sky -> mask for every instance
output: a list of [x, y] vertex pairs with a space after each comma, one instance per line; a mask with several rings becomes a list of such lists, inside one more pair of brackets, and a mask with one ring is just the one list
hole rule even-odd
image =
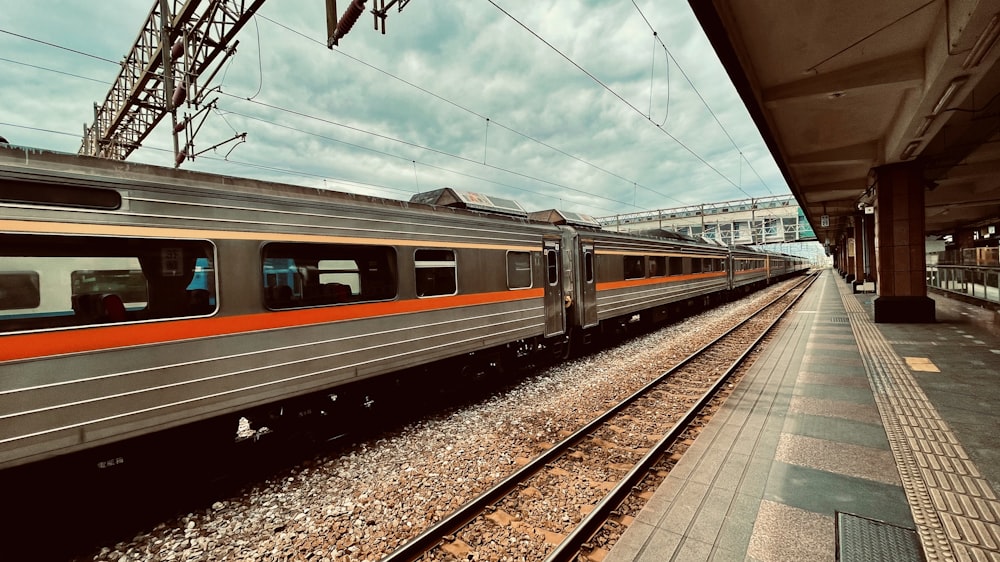
[[[407, 200], [412, 194], [445, 187], [514, 199], [529, 211], [557, 208], [599, 217], [791, 193], [686, 0], [467, 0], [460, 2], [413, 0], [401, 11], [390, 9], [384, 35], [373, 29], [373, 17], [366, 13], [334, 50], [327, 50], [324, 0], [271, 0], [240, 30], [236, 52], [203, 89], [217, 88], [205, 101], [217, 99], [195, 140], [196, 159], [182, 163], [181, 168]], [[93, 122], [95, 104], [102, 105], [155, 1], [0, 0], [0, 134], [12, 144], [75, 153], [80, 149], [84, 126]], [[127, 160], [169, 167], [174, 165], [170, 119], [166, 117]], [[247, 140], [211, 147], [245, 131]]]

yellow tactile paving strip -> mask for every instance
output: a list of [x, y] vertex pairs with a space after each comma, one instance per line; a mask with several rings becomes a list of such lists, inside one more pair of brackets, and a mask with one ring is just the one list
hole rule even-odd
[[911, 365], [923, 368], [936, 367], [927, 359], [905, 360], [894, 351], [857, 300], [841, 285], [841, 295], [865, 362], [865, 366], [926, 557], [929, 562], [954, 560], [961, 561], [1000, 560], [1000, 503], [995, 492], [984, 478], [910, 373]]

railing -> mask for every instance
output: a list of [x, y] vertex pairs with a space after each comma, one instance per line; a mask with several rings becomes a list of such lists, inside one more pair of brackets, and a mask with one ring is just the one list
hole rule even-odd
[[927, 266], [927, 286], [995, 303], [1000, 303], [1000, 266], [946, 265], [939, 263]]

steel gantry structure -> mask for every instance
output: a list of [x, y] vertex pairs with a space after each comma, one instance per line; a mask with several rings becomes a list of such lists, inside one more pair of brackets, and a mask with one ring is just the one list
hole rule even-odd
[[[102, 105], [95, 104], [93, 125], [85, 126], [79, 154], [124, 160], [135, 150], [168, 113], [172, 116], [175, 166], [195, 157], [193, 138], [218, 98], [205, 102], [212, 89], [208, 86], [226, 60], [235, 53], [238, 42], [235, 37], [265, 0], [155, 0], [131, 50], [122, 62], [119, 74]], [[326, 0], [328, 44], [331, 49], [350, 29], [364, 10], [366, 0], [353, 0], [338, 21], [335, 0]], [[395, 4], [400, 11], [410, 0], [376, 0], [377, 7], [371, 10], [375, 18], [375, 28], [385, 34], [385, 20], [388, 9]], [[178, 120], [177, 109], [183, 105], [193, 111]], [[247, 133], [241, 133], [208, 149], [245, 137]]]
[[[85, 128], [80, 154], [123, 160], [133, 152], [168, 113], [173, 116], [175, 164], [182, 162], [192, 141], [194, 115], [178, 121], [176, 109], [186, 103], [200, 113], [209, 106], [204, 104], [204, 97], [210, 92], [199, 85], [209, 83], [225, 59], [234, 54], [237, 44], [233, 39], [264, 1], [200, 0], [157, 0], [146, 19], [133, 47], [122, 63], [119, 74], [101, 107], [95, 104], [94, 124]], [[183, 149], [177, 135], [184, 130], [188, 133]]]

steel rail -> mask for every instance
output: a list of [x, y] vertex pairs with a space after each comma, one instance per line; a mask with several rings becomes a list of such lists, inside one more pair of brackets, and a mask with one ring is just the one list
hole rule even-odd
[[[544, 452], [479, 496], [471, 500], [443, 519], [383, 558], [380, 562], [413, 562], [438, 545], [443, 538], [456, 532], [481, 514], [485, 510], [516, 489], [523, 482], [563, 454], [650, 390], [753, 319], [756, 314], [743, 320], [675, 365], [605, 412]], [[597, 529], [592, 530], [585, 536], [579, 526], [556, 549], [560, 556], [569, 551], [572, 543], [583, 544]], [[610, 501], [607, 495], [584, 521], [596, 520], [603, 521], [610, 510], [609, 505], [617, 505], [622, 500]], [[814, 282], [814, 274], [759, 310], [764, 310], [807, 281]], [[704, 395], [685, 415], [686, 420], [703, 406], [702, 401], [707, 402]], [[759, 338], [741, 357], [734, 365], [738, 365], [759, 343]], [[634, 468], [625, 478], [632, 478], [647, 471], [648, 467], [640, 471]], [[728, 377], [731, 368], [717, 381], [708, 395]], [[604, 509], [605, 517], [599, 519], [593, 514]], [[619, 484], [613, 491], [632, 487]], [[641, 462], [659, 455], [647, 454]], [[765, 334], [779, 321], [780, 317], [766, 329]], [[546, 560], [564, 560], [564, 558], [553, 559], [551, 554]], [[578, 545], [572, 554], [579, 551]]]
[[[818, 276], [812, 275], [760, 310], [762, 311], [807, 282], [809, 282], [799, 295], [795, 297], [767, 327], [761, 334], [731, 365], [668, 432], [595, 507], [559, 545], [545, 558], [545, 562], [566, 562], [574, 560], [582, 547], [603, 525], [612, 511], [626, 499], [633, 489], [646, 475], [656, 462], [687, 428], [690, 423], [717, 393], [719, 389], [746, 360], [746, 359], [804, 294]], [[750, 321], [754, 317], [750, 317], [710, 344], [714, 345], [735, 330]]]

